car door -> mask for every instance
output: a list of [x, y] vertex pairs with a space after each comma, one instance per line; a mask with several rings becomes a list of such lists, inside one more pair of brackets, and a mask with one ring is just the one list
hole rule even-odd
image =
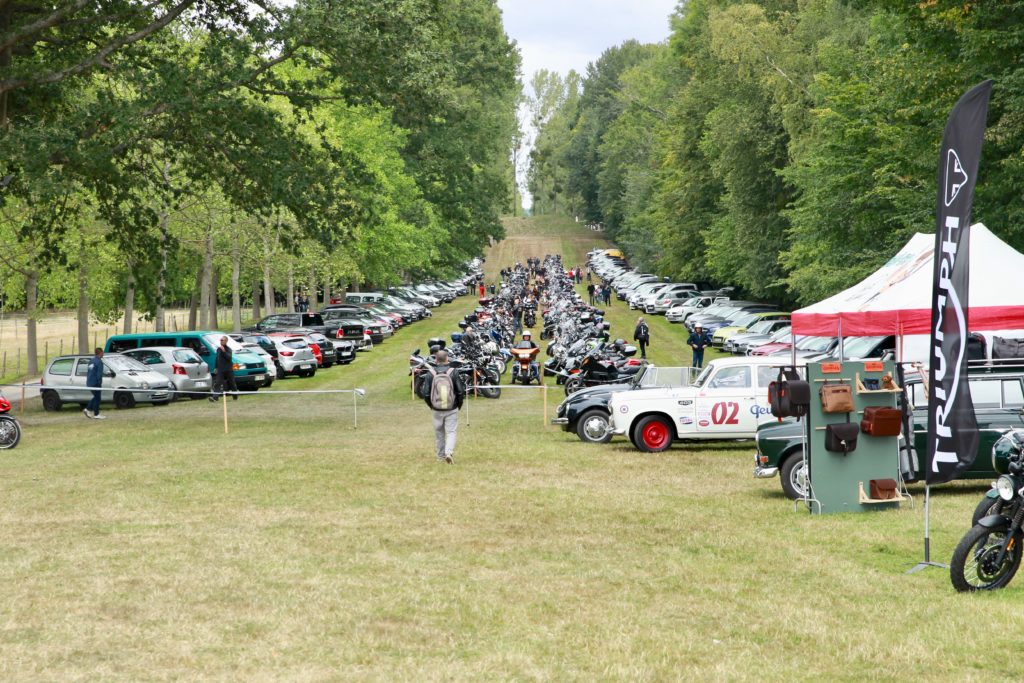
[[729, 438], [750, 437], [756, 432], [757, 418], [750, 410], [755, 403], [755, 388], [752, 367], [746, 364], [734, 365], [730, 364], [717, 368], [701, 389], [696, 400], [698, 432], [706, 438]]
[[70, 402], [80, 402], [87, 401], [91, 398], [91, 394], [87, 388], [87, 381], [88, 367], [91, 357], [84, 357], [78, 359], [73, 373], [69, 380], [68, 384], [74, 387], [74, 388], [61, 393], [65, 401]]

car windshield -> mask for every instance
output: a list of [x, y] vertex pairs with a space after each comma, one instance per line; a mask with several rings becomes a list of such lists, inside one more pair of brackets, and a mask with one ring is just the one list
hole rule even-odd
[[771, 336], [768, 340], [772, 343], [791, 343], [791, 327], [786, 327], [781, 329]]
[[826, 351], [831, 344], [833, 339], [829, 337], [823, 337], [809, 336], [803, 338], [798, 341], [796, 346], [798, 350], [809, 351], [822, 352]]
[[774, 323], [771, 321], [760, 321], [748, 327], [751, 334], [766, 334], [770, 332]]
[[105, 364], [115, 371], [147, 371], [147, 368], [140, 362], [132, 358], [124, 356], [107, 356], [103, 359]]
[[708, 379], [714, 370], [714, 364], [710, 364], [704, 369], [693, 383], [692, 386], [697, 387], [702, 387]]
[[[214, 349], [220, 346], [220, 339], [226, 335], [218, 334], [208, 334], [203, 337]], [[238, 351], [247, 352], [242, 343], [236, 341], [230, 337], [228, 337], [227, 347], [234, 352]]]
[[198, 364], [202, 362], [202, 360], [194, 351], [186, 349], [177, 349], [172, 352], [172, 357], [178, 362], [192, 364]]
[[865, 358], [871, 355], [880, 355], [875, 353], [876, 348], [885, 340], [885, 336], [874, 336], [870, 337], [860, 337], [844, 339], [843, 346], [843, 354], [845, 358], [852, 359]]
[[303, 349], [308, 348], [308, 344], [304, 340], [300, 339], [288, 339], [282, 342], [282, 344], [287, 347], [293, 349]]
[[322, 318], [319, 314], [313, 313], [302, 313], [301, 318], [300, 325], [305, 326], [311, 325], [318, 326], [322, 326], [324, 323]]
[[741, 327], [748, 327], [755, 322], [759, 320], [759, 315], [751, 313], [749, 314], [745, 314], [740, 316], [734, 320], [733, 325]]

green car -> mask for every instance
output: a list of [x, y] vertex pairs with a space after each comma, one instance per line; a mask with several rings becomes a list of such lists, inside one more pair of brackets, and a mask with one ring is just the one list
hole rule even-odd
[[[980, 434], [978, 449], [974, 462], [961, 479], [990, 479], [1005, 471], [1006, 452], [993, 452], [993, 445], [1007, 429], [1024, 427], [1024, 366], [1003, 366], [972, 367], [969, 372], [969, 384]], [[754, 477], [769, 478], [779, 475], [784, 495], [793, 500], [803, 497], [806, 488], [802, 452], [801, 437], [804, 425], [793, 420], [762, 425], [757, 432]], [[908, 395], [913, 406], [914, 422], [914, 443], [918, 456], [917, 479], [924, 479], [924, 455], [926, 451], [927, 427], [927, 396], [920, 378], [908, 376], [906, 381]]]

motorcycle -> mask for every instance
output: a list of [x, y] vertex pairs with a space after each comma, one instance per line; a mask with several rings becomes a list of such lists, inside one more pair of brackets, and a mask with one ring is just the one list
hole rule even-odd
[[1004, 588], [1012, 579], [1020, 566], [1024, 540], [1024, 442], [1024, 430], [1010, 430], [1001, 437], [994, 448], [1009, 448], [1007, 473], [1000, 476], [994, 487], [1001, 505], [996, 505], [986, 497], [978, 507], [977, 515], [987, 513], [963, 537], [954, 551], [950, 566], [950, 580], [958, 593]]
[[16, 418], [9, 414], [11, 410], [11, 404], [0, 391], [0, 449], [10, 449], [16, 447], [20, 440], [21, 436], [21, 427]]
[[[449, 365], [454, 368], [463, 382], [468, 397], [478, 395], [490, 399], [497, 399], [501, 396], [500, 377], [495, 366], [476, 359], [462, 358], [455, 358], [449, 355]], [[434, 365], [433, 358], [425, 358], [420, 355], [420, 349], [415, 349], [410, 356], [410, 374], [415, 378], [424, 371], [427, 365]]]
[[512, 383], [514, 384], [518, 381], [525, 385], [529, 385], [534, 381], [541, 382], [538, 367], [535, 360], [539, 352], [539, 348], [511, 348], [510, 351], [514, 358], [514, 363], [512, 366]]
[[578, 367], [569, 370], [571, 376], [565, 380], [565, 394], [569, 395], [583, 388], [606, 384], [628, 381], [639, 372], [645, 363], [632, 357], [638, 350], [631, 345], [626, 345], [621, 339], [609, 347], [604, 345], [595, 348], [580, 359]]

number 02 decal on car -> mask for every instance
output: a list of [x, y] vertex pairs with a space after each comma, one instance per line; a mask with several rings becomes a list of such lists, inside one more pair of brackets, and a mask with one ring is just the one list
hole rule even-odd
[[739, 404], [735, 402], [718, 402], [712, 407], [711, 414], [712, 423], [716, 425], [732, 425], [739, 424], [738, 416], [739, 410]]

